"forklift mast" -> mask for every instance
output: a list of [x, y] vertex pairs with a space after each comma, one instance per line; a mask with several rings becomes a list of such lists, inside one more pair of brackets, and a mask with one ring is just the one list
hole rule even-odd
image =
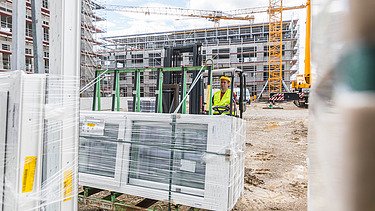
[[[180, 97], [182, 102], [182, 94], [180, 94], [181, 86], [184, 77], [182, 73], [176, 72], [165, 72], [163, 80], [163, 113], [170, 113], [174, 111], [177, 107], [179, 102], [178, 97]], [[201, 50], [202, 44], [198, 42], [197, 44], [185, 45], [186, 46], [165, 47], [164, 67], [177, 67], [181, 66], [183, 58], [183, 53], [192, 53], [193, 61], [193, 66], [202, 66], [202, 61]], [[189, 114], [202, 114], [204, 110], [203, 99], [204, 94], [203, 81], [201, 78], [196, 85], [192, 90], [189, 97]], [[193, 82], [198, 73], [195, 70], [192, 74], [192, 78]]]

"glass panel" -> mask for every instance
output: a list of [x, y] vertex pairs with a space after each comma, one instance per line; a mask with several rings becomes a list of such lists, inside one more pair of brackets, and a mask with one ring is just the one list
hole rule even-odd
[[167, 178], [169, 178], [169, 173], [170, 151], [168, 150], [170, 146], [171, 129], [172, 129], [171, 125], [165, 122], [148, 122], [134, 121], [132, 125], [132, 141], [130, 157], [130, 161], [129, 178], [139, 179], [144, 180], [163, 183], [167, 182]]
[[79, 172], [84, 173], [114, 178], [115, 176], [116, 161], [117, 155], [117, 145], [119, 128], [119, 124], [105, 124], [104, 128], [104, 132], [103, 136], [93, 136], [81, 135], [80, 139], [79, 154]]
[[176, 150], [174, 154], [173, 184], [180, 186], [190, 187], [193, 188], [204, 189], [205, 179], [205, 168], [206, 166], [202, 159], [206, 151], [207, 145], [207, 136], [208, 126], [199, 124], [195, 125], [191, 124], [178, 124], [176, 131], [176, 148], [182, 148]]
[[[166, 184], [166, 189], [169, 183], [170, 173], [172, 168], [172, 184], [176, 186], [204, 189], [205, 175], [205, 163], [201, 160], [206, 150], [207, 142], [207, 136], [208, 126], [201, 124], [178, 124], [175, 129], [175, 137], [173, 140], [172, 131], [172, 125], [168, 122], [156, 122], [134, 121], [132, 127], [132, 146], [131, 146], [129, 178], [132, 179], [137, 179]], [[130, 179], [128, 183], [133, 184]], [[170, 158], [173, 157], [172, 164]]]

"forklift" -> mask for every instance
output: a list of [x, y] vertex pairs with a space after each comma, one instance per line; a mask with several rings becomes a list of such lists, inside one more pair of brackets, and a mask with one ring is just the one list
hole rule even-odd
[[[216, 113], [222, 114], [229, 111], [228, 115], [242, 118], [243, 114], [246, 110], [246, 76], [241, 69], [233, 68], [219, 69], [213, 70], [213, 60], [206, 60], [206, 65], [202, 65], [201, 44], [194, 44], [192, 45], [165, 47], [164, 67], [160, 68], [142, 68], [106, 70], [100, 69], [96, 71], [97, 78], [103, 74], [113, 74], [112, 111], [120, 111], [120, 74], [125, 73], [134, 73], [135, 80], [133, 80], [133, 112], [141, 112], [140, 103], [141, 99], [140, 88], [140, 76], [142, 72], [156, 71], [157, 73], [155, 104], [155, 113], [172, 113], [191, 114], [212, 115]], [[231, 94], [231, 102], [229, 107], [213, 107], [213, 79], [225, 76], [230, 77], [232, 82], [230, 89], [240, 88], [239, 98], [235, 101], [233, 91]], [[100, 110], [100, 99], [101, 95], [100, 80], [97, 80], [94, 87], [93, 103], [92, 110]], [[181, 64], [183, 53], [192, 53], [193, 66], [185, 66]]]

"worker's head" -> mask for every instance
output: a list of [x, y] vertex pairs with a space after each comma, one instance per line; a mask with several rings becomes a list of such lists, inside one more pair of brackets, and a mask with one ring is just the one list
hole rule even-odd
[[231, 82], [231, 79], [229, 77], [225, 76], [221, 76], [220, 79], [220, 84], [221, 90], [222, 92], [226, 92], [228, 89]]

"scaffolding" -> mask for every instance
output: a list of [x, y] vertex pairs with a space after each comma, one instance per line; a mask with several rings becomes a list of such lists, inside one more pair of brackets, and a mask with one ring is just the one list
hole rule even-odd
[[[81, 87], [83, 87], [92, 80], [94, 79], [95, 75], [95, 70], [97, 67], [98, 54], [95, 51], [95, 46], [102, 44], [98, 40], [95, 35], [99, 33], [104, 33], [105, 31], [95, 26], [95, 22], [104, 21], [105, 19], [99, 16], [94, 11], [103, 7], [91, 0], [82, 0], [82, 16], [81, 31], [82, 29], [81, 38], [82, 43], [81, 48]], [[82, 94], [85, 96], [90, 96], [91, 90]]]

